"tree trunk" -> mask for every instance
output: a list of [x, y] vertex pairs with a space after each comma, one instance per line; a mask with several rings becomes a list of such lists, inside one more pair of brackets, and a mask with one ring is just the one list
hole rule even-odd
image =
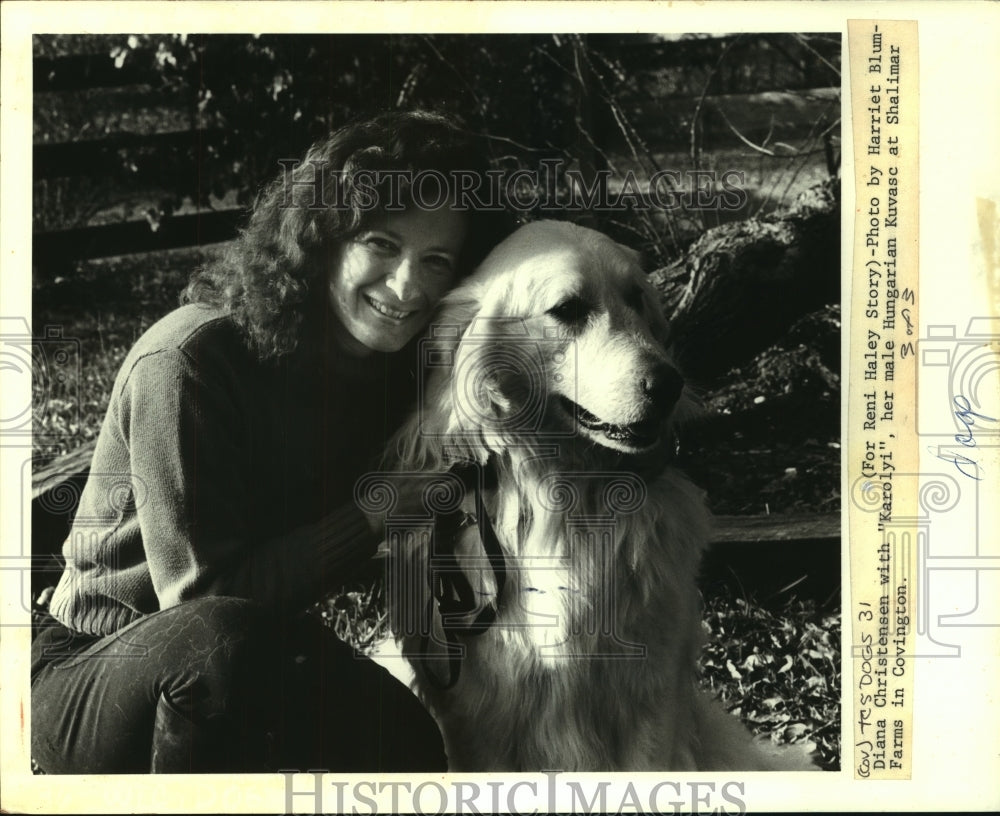
[[705, 383], [746, 361], [781, 337], [796, 319], [807, 313], [840, 300], [840, 232], [839, 179], [831, 179], [805, 191], [788, 211], [728, 224], [707, 231], [678, 260], [651, 273], [650, 278], [660, 293], [665, 314], [673, 321], [676, 359], [688, 376]]

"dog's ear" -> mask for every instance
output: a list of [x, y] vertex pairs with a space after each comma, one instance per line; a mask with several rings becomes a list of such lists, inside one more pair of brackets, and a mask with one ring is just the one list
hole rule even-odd
[[662, 302], [658, 292], [651, 284], [644, 287], [645, 297], [648, 302], [648, 321], [655, 339], [662, 344], [665, 349], [669, 350], [674, 342], [672, 327], [664, 311]]
[[670, 345], [670, 327], [662, 309], [659, 294], [649, 281], [646, 271], [646, 258], [640, 251], [616, 242], [616, 246], [625, 257], [633, 268], [636, 275], [640, 278], [645, 298], [647, 302], [647, 311], [649, 318], [649, 323], [655, 338], [666, 347]]
[[465, 445], [466, 430], [456, 414], [453, 375], [461, 341], [480, 310], [480, 289], [473, 283], [464, 283], [444, 297], [438, 305], [420, 345], [418, 376], [420, 381], [421, 405], [397, 434], [393, 448], [397, 464], [410, 469], [446, 469], [448, 458]]
[[636, 273], [640, 278], [647, 305], [648, 322], [654, 336], [665, 348], [669, 348], [673, 341], [671, 325], [663, 311], [660, 295], [651, 283], [645, 270], [646, 266], [646, 259], [642, 253], [632, 248], [619, 243], [616, 245], [634, 267]]
[[641, 252], [629, 246], [616, 242], [616, 246], [632, 265], [640, 270], [644, 270], [645, 266], [645, 258]]
[[[481, 305], [479, 288], [467, 282], [448, 293], [438, 304], [430, 320], [422, 342], [427, 344], [444, 355], [454, 352], [472, 322], [480, 310]], [[421, 361], [423, 365], [428, 361]]]
[[433, 327], [446, 326], [457, 330], [457, 336], [461, 337], [479, 312], [481, 307], [479, 288], [471, 284], [466, 284], [457, 288], [448, 294], [441, 300], [431, 321]]

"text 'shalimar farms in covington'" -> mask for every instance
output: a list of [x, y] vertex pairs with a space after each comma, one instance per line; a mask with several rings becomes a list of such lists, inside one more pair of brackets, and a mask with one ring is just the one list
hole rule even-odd
[[854, 21], [849, 26], [856, 196], [850, 357], [848, 477], [851, 485], [850, 524], [854, 774], [859, 779], [910, 779], [911, 773], [913, 681], [912, 672], [916, 537], [914, 522], [918, 482], [918, 455], [915, 429], [918, 238], [917, 26], [916, 22]]

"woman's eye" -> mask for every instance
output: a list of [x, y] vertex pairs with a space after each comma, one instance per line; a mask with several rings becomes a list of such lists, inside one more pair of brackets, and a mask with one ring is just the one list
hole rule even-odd
[[388, 239], [375, 235], [371, 235], [363, 238], [363, 243], [378, 250], [388, 252], [394, 252], [396, 249], [396, 245]]
[[563, 323], [574, 323], [583, 321], [588, 315], [590, 308], [586, 301], [582, 298], [577, 296], [573, 296], [560, 301], [558, 304], [547, 310], [546, 314], [551, 316]]
[[432, 256], [425, 259], [425, 264], [429, 266], [432, 270], [443, 273], [451, 272], [453, 268], [453, 264], [450, 258], [443, 256]]

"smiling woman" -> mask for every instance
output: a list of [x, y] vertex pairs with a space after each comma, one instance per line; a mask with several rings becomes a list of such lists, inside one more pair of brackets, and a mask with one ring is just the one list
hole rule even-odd
[[412, 208], [404, 213], [385, 213], [375, 218], [367, 229], [338, 246], [330, 270], [328, 287], [331, 309], [339, 324], [341, 346], [350, 353], [365, 357], [376, 351], [391, 352], [401, 350], [425, 324], [437, 302], [458, 277], [458, 260], [467, 229], [467, 213], [445, 208], [426, 210]]
[[[355, 480], [370, 469], [412, 404], [416, 389], [415, 341], [441, 295], [475, 264], [494, 240], [496, 215], [454, 209], [446, 202], [431, 210], [417, 208], [400, 178], [423, 170], [485, 172], [485, 151], [455, 121], [435, 114], [394, 112], [347, 126], [310, 150], [305, 161], [264, 191], [240, 239], [219, 263], [195, 274], [186, 292], [187, 303], [155, 324], [132, 348], [117, 376], [73, 529], [62, 550], [67, 565], [50, 603], [51, 617], [32, 645], [32, 753], [47, 773], [206, 772], [323, 768], [333, 771], [443, 771], [442, 741], [433, 722], [409, 691], [371, 661], [361, 660], [305, 610], [374, 554], [382, 519], [363, 514], [353, 503]], [[352, 180], [359, 172], [382, 172], [396, 184], [391, 212]], [[340, 186], [338, 205], [315, 206], [316, 179]]]

